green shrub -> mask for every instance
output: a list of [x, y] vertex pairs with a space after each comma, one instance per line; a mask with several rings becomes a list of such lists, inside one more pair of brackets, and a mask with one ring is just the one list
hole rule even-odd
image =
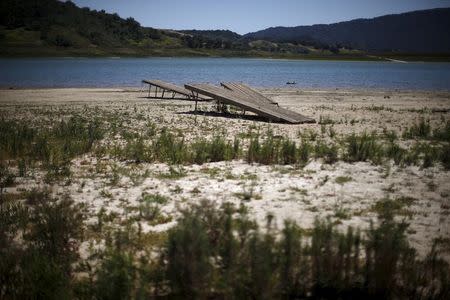
[[30, 217], [30, 221], [33, 225], [25, 235], [25, 239], [31, 243], [35, 248], [44, 253], [53, 261], [59, 265], [64, 265], [68, 273], [71, 267], [70, 264], [74, 262], [78, 257], [78, 241], [82, 238], [83, 228], [83, 222], [84, 216], [79, 207], [74, 205], [73, 201], [68, 198], [64, 198], [59, 200], [50, 198], [49, 194], [43, 194], [42, 198], [38, 200], [38, 202], [34, 207], [33, 212]]
[[217, 135], [212, 138], [211, 142], [206, 140], [207, 139], [202, 139], [195, 141], [190, 145], [188, 150], [191, 154], [191, 161], [198, 164], [202, 164], [207, 162], [211, 162], [226, 161], [233, 159], [238, 158], [240, 151], [240, 142], [238, 138], [235, 138], [233, 144], [227, 142], [223, 136]]
[[[74, 205], [70, 199], [52, 199], [48, 192], [41, 192], [36, 190], [27, 194], [27, 202], [33, 205], [30, 210], [17, 203], [0, 203], [0, 297], [10, 299], [66, 299], [71, 297], [74, 264], [78, 261], [78, 247], [82, 237], [84, 216], [79, 206]], [[21, 240], [16, 240], [20, 232]]]
[[388, 158], [393, 160], [395, 164], [399, 165], [403, 165], [407, 151], [400, 146], [396, 143], [394, 142], [390, 142], [387, 147], [385, 153]]
[[257, 137], [253, 137], [250, 139], [250, 143], [247, 152], [246, 160], [251, 163], [253, 162], [257, 162], [259, 161], [261, 145], [259, 141], [259, 136], [255, 136]]
[[233, 156], [230, 153], [231, 148], [230, 146], [225, 140], [222, 136], [214, 136], [212, 140], [208, 148], [207, 147], [209, 154], [209, 161], [214, 162], [222, 161], [224, 160], [228, 160]]
[[442, 128], [436, 128], [433, 132], [433, 139], [437, 140], [442, 141], [450, 142], [450, 121], [447, 121], [445, 126]]
[[303, 237], [300, 229], [293, 221], [285, 221], [279, 246], [280, 264], [279, 272], [280, 284], [279, 289], [281, 294], [290, 299], [307, 295], [306, 284], [307, 279], [301, 275], [302, 273], [302, 266], [306, 266], [307, 261], [303, 245], [302, 244]]
[[392, 130], [389, 131], [385, 128], [383, 128], [383, 133], [385, 137], [390, 143], [394, 143], [398, 138], [396, 131]]
[[175, 230], [169, 232], [166, 254], [167, 264], [167, 278], [170, 283], [171, 290], [173, 294], [188, 298], [203, 298], [209, 291], [212, 272], [212, 265], [210, 259], [211, 250], [208, 239], [207, 228], [196, 211], [192, 214], [186, 212]]
[[[359, 231], [355, 231], [350, 227], [346, 233], [340, 233], [330, 221], [322, 221], [316, 220], [310, 239], [303, 238], [301, 229], [291, 222], [286, 222], [280, 239], [275, 238], [276, 234], [271, 227], [271, 216], [265, 233], [247, 222], [246, 214], [238, 215], [233, 207], [227, 206], [218, 211], [206, 205], [185, 212], [179, 224], [171, 231], [166, 255], [168, 275], [172, 291], [177, 295], [220, 298], [250, 298], [265, 299], [300, 298], [310, 297], [319, 299], [332, 298], [390, 298], [394, 296], [401, 298], [408, 298], [413, 295], [418, 298], [428, 295], [428, 290], [433, 295], [442, 295], [449, 285], [448, 265], [436, 258], [442, 265], [436, 266], [440, 272], [429, 273], [429, 265], [423, 261], [418, 260], [414, 251], [407, 243], [405, 234], [406, 224], [394, 222], [391, 214], [380, 214], [381, 223], [379, 227], [372, 226], [367, 233], [367, 238], [362, 238]], [[417, 286], [406, 284], [406, 280], [414, 279], [417, 283], [426, 273], [431, 281], [426, 282], [422, 280], [419, 284], [430, 287], [417, 290]]]
[[257, 162], [264, 164], [277, 164], [278, 162], [278, 158], [280, 145], [280, 141], [273, 136], [272, 132], [268, 132], [262, 144], [261, 145], [258, 160]]
[[335, 178], [335, 182], [342, 185], [353, 180], [353, 178], [349, 176], [339, 176]]
[[[385, 217], [378, 228], [371, 227], [368, 233], [368, 237], [366, 243], [365, 272], [364, 270], [365, 285], [369, 293], [377, 297], [387, 299], [392, 297], [396, 289], [401, 283], [401, 278], [409, 275], [399, 272], [399, 265], [402, 264], [402, 259], [408, 258], [413, 250], [408, 244], [406, 240], [405, 233], [407, 225], [403, 223], [395, 223], [389, 213], [389, 217]], [[413, 272], [420, 272], [421, 270], [417, 269]]]
[[167, 197], [159, 194], [143, 194], [142, 197], [142, 202], [154, 203], [156, 204], [165, 205], [169, 200]]
[[146, 162], [150, 162], [152, 161], [150, 149], [145, 145], [143, 139], [139, 138], [135, 140], [128, 140], [123, 151], [122, 157], [128, 160], [131, 160], [137, 163]]
[[422, 118], [418, 124], [413, 124], [410, 128], [406, 128], [404, 132], [403, 133], [403, 138], [408, 139], [420, 138], [425, 139], [430, 137], [431, 135], [431, 127], [429, 121], [426, 121]]
[[181, 166], [170, 166], [169, 168], [169, 172], [167, 173], [162, 173], [157, 176], [158, 178], [163, 179], [170, 179], [174, 180], [179, 179], [187, 175], [187, 174], [183, 167]]
[[261, 234], [259, 231], [255, 231], [250, 237], [248, 241], [248, 254], [249, 252], [248, 263], [244, 259], [243, 263], [247, 263], [249, 267], [249, 278], [247, 278], [248, 282], [249, 296], [253, 299], [271, 299], [277, 294], [276, 290], [278, 282], [277, 277], [278, 263], [277, 246], [275, 242], [275, 237], [273, 233], [269, 231], [265, 234]]
[[308, 142], [304, 141], [303, 140], [298, 149], [298, 160], [301, 165], [305, 165], [308, 163], [313, 151], [313, 149], [311, 145]]
[[71, 298], [71, 279], [64, 266], [60, 265], [49, 257], [43, 252], [34, 249], [27, 251], [21, 259], [19, 266], [21, 270], [20, 275], [21, 285], [18, 286], [16, 291], [18, 298], [25, 299], [67, 299]]
[[429, 143], [418, 144], [419, 150], [422, 154], [423, 153], [422, 167], [425, 168], [432, 167], [439, 158], [439, 149], [436, 147], [431, 146]]
[[280, 157], [280, 163], [283, 164], [293, 164], [297, 163], [297, 150], [296, 143], [293, 141], [288, 140], [290, 139], [283, 139], [281, 144]]
[[383, 150], [381, 145], [377, 142], [377, 138], [375, 134], [370, 134], [364, 133], [360, 135], [353, 134], [347, 138], [347, 148], [345, 154], [345, 160], [350, 162], [363, 161], [370, 161], [374, 163], [380, 163], [382, 159], [383, 155]]
[[[268, 216], [266, 229], [262, 230], [249, 217], [245, 206], [235, 207], [231, 204], [225, 204], [217, 210], [212, 203], [202, 202], [183, 211], [177, 225], [168, 232], [167, 240], [155, 249], [153, 239], [147, 239], [131, 223], [105, 239], [106, 249], [95, 251], [95, 268], [86, 268], [89, 277], [82, 279], [72, 276], [74, 264], [89, 266], [89, 262], [76, 258], [77, 243], [80, 239], [79, 214], [66, 200], [56, 201], [44, 193], [35, 192], [33, 210], [24, 210], [19, 206], [1, 204], [0, 290], [2, 298], [70, 298], [117, 299], [163, 297], [239, 299], [301, 299], [305, 298], [322, 299], [387, 298], [444, 299], [450, 287], [448, 264], [439, 257], [435, 246], [424, 260], [419, 259], [406, 240], [406, 223], [395, 223], [392, 212], [410, 203], [411, 199], [397, 199], [394, 206], [384, 205], [379, 211], [380, 226], [370, 226], [365, 236], [349, 227], [347, 232], [340, 232], [330, 220], [316, 220], [312, 229], [306, 232], [290, 221], [286, 221], [280, 233], [275, 230], [273, 216]], [[15, 238], [22, 229], [26, 234], [19, 244]], [[149, 196], [149, 202], [163, 203], [162, 198]]]
[[198, 164], [202, 164], [208, 161], [209, 157], [208, 156], [207, 146], [207, 142], [205, 139], [201, 139], [195, 141], [191, 144], [192, 154], [191, 158], [192, 162]]
[[315, 145], [315, 157], [318, 158], [322, 158], [326, 164], [332, 164], [338, 161], [338, 149], [337, 145], [333, 144], [329, 145], [324, 142], [321, 141], [317, 141]]
[[0, 203], [1, 203], [3, 199], [2, 200], [3, 195], [3, 191], [6, 187], [10, 186], [14, 183], [15, 179], [15, 175], [10, 172], [9, 168], [1, 163], [0, 164]]
[[77, 156], [91, 151], [95, 142], [103, 138], [104, 132], [99, 121], [95, 120], [89, 121], [81, 117], [75, 116], [66, 121], [62, 120], [56, 125], [50, 128], [42, 127], [38, 129], [29, 127], [26, 123], [20, 123], [17, 121], [10, 121], [0, 120], [0, 160], [7, 159], [18, 159], [20, 175], [24, 174], [25, 160], [30, 164], [36, 160], [42, 161], [44, 167], [48, 172], [48, 176], [49, 181], [70, 176], [70, 160]]
[[144, 194], [142, 197], [141, 202], [142, 202], [139, 207], [139, 213], [140, 217], [141, 217], [148, 221], [153, 221], [157, 220], [160, 216], [161, 213], [160, 206], [165, 204], [168, 202], [168, 198], [159, 194]]
[[131, 255], [120, 249], [113, 248], [107, 250], [105, 257], [102, 259], [100, 267], [96, 272], [97, 279], [95, 283], [94, 291], [96, 299], [128, 299], [132, 298], [133, 293], [135, 286], [136, 268], [133, 263], [134, 258]]
[[450, 144], [445, 144], [447, 145], [442, 146], [440, 153], [440, 160], [445, 169], [449, 170], [450, 168]]
[[163, 128], [158, 138], [154, 143], [152, 148], [152, 152], [155, 156], [156, 160], [162, 162], [167, 162], [171, 164], [181, 164], [187, 161], [188, 155], [188, 151], [183, 138], [177, 138], [165, 128]]

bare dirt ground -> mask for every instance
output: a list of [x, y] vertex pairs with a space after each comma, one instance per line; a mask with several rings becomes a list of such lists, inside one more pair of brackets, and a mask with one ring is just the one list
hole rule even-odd
[[[285, 219], [291, 219], [307, 230], [312, 227], [315, 217], [328, 217], [344, 228], [350, 226], [366, 229], [372, 221], [377, 222], [377, 203], [387, 198], [396, 200], [400, 204], [395, 218], [409, 222], [408, 236], [413, 246], [422, 254], [428, 251], [435, 239], [444, 239], [443, 250], [448, 259], [450, 251], [450, 172], [438, 163], [426, 168], [417, 165], [399, 166], [392, 163], [374, 164], [370, 162], [349, 163], [341, 160], [333, 164], [326, 164], [320, 159], [311, 159], [306, 166], [249, 164], [243, 159], [194, 165], [170, 166], [163, 163], [144, 163], [136, 164], [106, 156], [100, 156], [89, 153], [71, 161], [71, 179], [49, 184], [44, 182], [44, 172], [36, 170], [26, 177], [18, 179], [16, 186], [6, 189], [9, 194], [41, 186], [50, 186], [54, 194], [67, 194], [75, 200], [86, 204], [91, 216], [88, 222], [94, 222], [101, 208], [107, 214], [114, 213], [119, 223], [130, 215], [146, 194], [158, 194], [168, 199], [159, 205], [161, 217], [151, 222], [142, 220], [140, 225], [145, 232], [163, 232], [175, 224], [179, 209], [203, 199], [220, 204], [224, 202], [243, 203], [248, 207], [252, 216], [263, 224], [268, 214], [274, 214], [280, 228]], [[392, 131], [401, 137], [403, 131], [423, 119], [428, 120], [433, 129], [450, 122], [450, 93], [439, 92], [362, 90], [309, 90], [281, 89], [260, 89], [282, 106], [316, 119], [317, 123], [294, 125], [264, 122], [247, 117], [239, 117], [239, 112], [231, 117], [214, 114], [214, 104], [200, 104], [201, 113], [193, 113], [194, 103], [177, 100], [150, 100], [145, 98], [145, 92], [131, 89], [48, 89], [0, 90], [0, 117], [42, 126], [49, 126], [76, 113], [88, 117], [103, 117], [106, 122], [114, 121], [120, 129], [136, 132], [147, 131], [150, 123], [158, 129], [165, 127], [189, 141], [199, 138], [210, 138], [220, 133], [232, 140], [236, 136], [244, 136], [251, 132], [265, 132], [270, 129], [275, 136], [286, 136], [296, 141], [307, 135], [328, 140], [339, 140], [352, 133], [373, 132], [382, 133]], [[117, 134], [102, 141], [103, 145], [121, 144], [121, 137]], [[400, 138], [399, 143], [408, 148], [414, 141]]]

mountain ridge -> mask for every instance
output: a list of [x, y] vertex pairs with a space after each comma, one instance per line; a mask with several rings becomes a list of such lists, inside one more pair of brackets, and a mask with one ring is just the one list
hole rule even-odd
[[[145, 27], [131, 17], [125, 19], [114, 13], [107, 13], [103, 10], [98, 11], [80, 7], [69, 1], [64, 2], [56, 0], [1, 0], [0, 5], [0, 56], [194, 56], [251, 57], [317, 59], [350, 59], [365, 60], [384, 59], [380, 56], [404, 55], [402, 47], [386, 47], [385, 41], [393, 43], [403, 38], [386, 38], [386, 33], [371, 42], [354, 40], [355, 35], [364, 37], [368, 35], [366, 30], [356, 30], [355, 26], [382, 18], [398, 18], [398, 14], [384, 16], [371, 19], [357, 19], [330, 24], [319, 24], [307, 26], [286, 27], [280, 26], [267, 28], [257, 32], [242, 35], [229, 30], [179, 30]], [[411, 52], [430, 53], [430, 55], [405, 54], [411, 60], [450, 60], [450, 39], [446, 30], [441, 28], [437, 39], [427, 32], [425, 34], [433, 38], [430, 42], [422, 43], [424, 49], [415, 49]], [[444, 11], [447, 18], [440, 23], [450, 28], [450, 8], [404, 13], [410, 15]], [[423, 23], [436, 16], [431, 14]], [[445, 54], [441, 56], [437, 55], [442, 49]], [[352, 37], [348, 32], [355, 32]], [[372, 46], [380, 44], [378, 48]], [[426, 47], [431, 47], [431, 52]]]
[[[275, 42], [303, 42], [313, 41], [317, 43], [332, 44], [367, 51], [419, 52], [428, 53], [450, 52], [450, 35], [448, 29], [450, 25], [450, 8], [435, 8], [437, 9], [421, 10], [397, 14], [392, 14], [371, 18], [362, 18], [328, 24], [303, 25], [291, 27], [281, 26], [271, 27], [244, 35], [243, 38], [251, 40], [258, 39], [263, 39]], [[412, 41], [407, 37], [412, 34], [416, 40]]]

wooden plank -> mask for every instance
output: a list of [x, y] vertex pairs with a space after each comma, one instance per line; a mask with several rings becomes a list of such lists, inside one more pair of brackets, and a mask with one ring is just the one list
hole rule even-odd
[[169, 83], [158, 80], [142, 80], [142, 82], [147, 84], [155, 86], [165, 90], [167, 90], [178, 93], [179, 94], [190, 97], [191, 96], [191, 92], [188, 90], [182, 87]]
[[259, 101], [269, 104], [278, 105], [278, 103], [267, 97], [258, 92], [245, 84], [232, 82], [222, 82], [221, 85], [227, 89], [234, 91], [240, 92], [249, 97], [251, 97]]
[[299, 115], [293, 118], [286, 109], [251, 99], [251, 98], [242, 94], [215, 86], [206, 84], [186, 84], [185, 88], [192, 91], [205, 95], [223, 103], [233, 105], [252, 112], [258, 115], [277, 121], [285, 121], [291, 123], [296, 123], [313, 122], [315, 120]]
[[[164, 92], [167, 91], [179, 94], [184, 96], [188, 98], [185, 100], [191, 100], [195, 101], [196, 100], [193, 94], [190, 90], [188, 90], [183, 87], [170, 83], [159, 80], [142, 80], [142, 82], [156, 87], [156, 89], [159, 88], [162, 90], [164, 97]], [[200, 98], [197, 97], [197, 101], [209, 101], [212, 99]]]
[[[225, 82], [220, 84], [228, 89], [242, 94], [243, 96], [255, 99], [256, 101], [271, 105], [278, 104], [269, 98], [263, 95], [257, 91], [248, 86], [241, 83]], [[300, 122], [314, 122], [314, 120], [293, 111], [286, 109], [281, 108], [281, 109], [285, 115], [297, 120]]]

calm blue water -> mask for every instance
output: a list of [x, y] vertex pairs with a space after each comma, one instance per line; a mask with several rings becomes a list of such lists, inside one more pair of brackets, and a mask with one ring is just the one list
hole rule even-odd
[[191, 82], [202, 82], [217, 83], [221, 81], [241, 81], [255, 86], [278, 87], [286, 86], [286, 81], [297, 81], [297, 87], [320, 88], [371, 88], [394, 89], [450, 90], [450, 63], [410, 63], [376, 62], [318, 61], [273, 60], [261, 59], [216, 58], [50, 58], [28, 59], [0, 59], [0, 87], [103, 87], [126, 86], [141, 86], [141, 80], [145, 78], [159, 79], [179, 84]]

